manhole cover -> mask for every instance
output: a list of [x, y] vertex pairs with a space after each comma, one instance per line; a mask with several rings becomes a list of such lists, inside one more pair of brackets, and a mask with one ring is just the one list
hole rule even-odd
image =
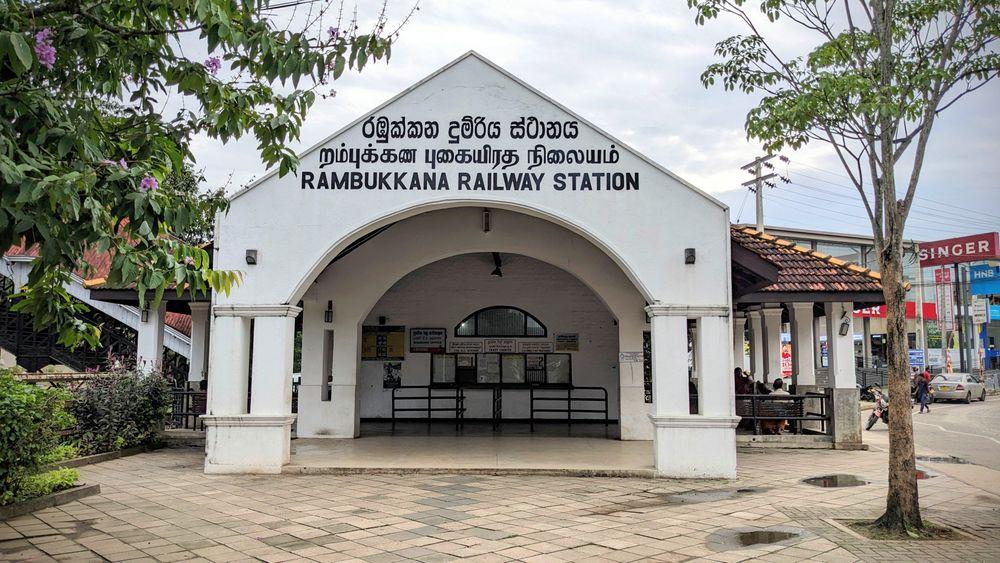
[[785, 531], [763, 530], [738, 533], [737, 539], [742, 546], [749, 546], [761, 544], [772, 544], [797, 537], [801, 534]]
[[861, 486], [869, 483], [854, 475], [844, 474], [834, 474], [814, 477], [804, 479], [803, 482], [814, 486], [828, 488], [833, 488]]

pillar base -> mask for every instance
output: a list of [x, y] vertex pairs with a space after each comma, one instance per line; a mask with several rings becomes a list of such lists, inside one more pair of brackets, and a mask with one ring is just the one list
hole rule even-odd
[[206, 429], [206, 456], [204, 474], [278, 474], [290, 458], [290, 430], [296, 415], [285, 415], [275, 416], [253, 415], [217, 416], [206, 415], [201, 417]]
[[655, 473], [660, 477], [701, 478], [736, 478], [736, 446], [735, 429], [739, 421], [739, 417], [689, 415], [671, 416], [649, 415], [654, 427]]
[[832, 404], [829, 410], [832, 416], [831, 427], [835, 449], [859, 449], [862, 444], [861, 420], [859, 410], [859, 390], [855, 388], [832, 388]]

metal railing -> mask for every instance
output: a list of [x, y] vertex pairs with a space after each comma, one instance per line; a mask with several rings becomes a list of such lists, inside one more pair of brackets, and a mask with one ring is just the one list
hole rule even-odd
[[207, 401], [207, 391], [192, 391], [177, 387], [173, 391], [173, 406], [170, 418], [171, 427], [176, 428], [200, 430], [204, 430], [204, 424], [199, 417], [206, 413]]
[[[395, 431], [397, 419], [412, 420], [419, 417], [408, 416], [399, 418], [398, 413], [422, 413], [426, 414], [428, 425], [433, 421], [435, 412], [453, 413], [456, 427], [456, 431], [464, 425], [465, 408], [465, 389], [459, 386], [443, 388], [426, 385], [400, 385], [392, 389], [391, 410], [392, 431]], [[410, 406], [415, 403], [423, 403], [423, 406]]]
[[[533, 433], [536, 420], [553, 420], [549, 417], [538, 418], [535, 413], [554, 413], [565, 414], [568, 425], [572, 423], [574, 414], [602, 414], [605, 427], [609, 425], [608, 393], [605, 387], [574, 387], [562, 389], [529, 388], [530, 414], [530, 428]], [[601, 408], [591, 408], [575, 406], [574, 403], [599, 403]], [[599, 392], [598, 396], [574, 396], [574, 392], [580, 392], [584, 393]], [[564, 396], [536, 396], [537, 392], [566, 394]], [[536, 403], [544, 403], [541, 407], [536, 406]]]
[[[795, 434], [802, 433], [804, 422], [818, 422], [822, 433], [826, 433], [831, 417], [828, 412], [832, 411], [832, 405], [829, 409], [827, 403], [832, 400], [832, 393], [827, 389], [824, 393], [814, 392], [793, 395], [775, 394], [736, 394], [736, 414], [742, 418], [740, 425], [750, 426], [756, 436], [764, 432], [764, 427], [778, 428], [780, 422], [787, 421]], [[807, 409], [806, 400], [819, 405], [819, 412], [812, 412]], [[767, 424], [772, 421], [776, 424]]]
[[884, 368], [856, 368], [856, 380], [858, 385], [863, 389], [871, 385], [877, 385], [884, 388], [887, 387], [888, 378], [888, 370]]

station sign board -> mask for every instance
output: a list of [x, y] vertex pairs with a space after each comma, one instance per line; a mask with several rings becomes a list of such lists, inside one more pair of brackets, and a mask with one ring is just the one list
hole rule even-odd
[[919, 256], [920, 266], [924, 267], [1000, 259], [1000, 233], [992, 232], [922, 243], [919, 249]]
[[920, 349], [909, 349], [909, 365], [915, 367], [924, 367], [926, 364], [926, 362], [924, 350]]

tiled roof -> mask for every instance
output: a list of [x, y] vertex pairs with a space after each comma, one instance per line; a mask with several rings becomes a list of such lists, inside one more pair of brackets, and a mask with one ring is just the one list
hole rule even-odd
[[[109, 273], [111, 265], [111, 256], [109, 252], [98, 252], [95, 246], [84, 251], [84, 260], [90, 267], [88, 272], [84, 272], [84, 268], [78, 268], [73, 273], [82, 278], [84, 287], [89, 288], [101, 285]], [[181, 313], [167, 312], [165, 318], [165, 324], [183, 334], [189, 337], [191, 330], [191, 316]], [[3, 256], [19, 256], [38, 257], [38, 245], [26, 248], [22, 245], [10, 247]]]
[[733, 225], [731, 229], [731, 236], [733, 241], [779, 267], [778, 280], [758, 291], [762, 293], [771, 292], [791, 293], [796, 292], [882, 292], [880, 275], [872, 270], [833, 257], [827, 254], [813, 250], [753, 229]]

